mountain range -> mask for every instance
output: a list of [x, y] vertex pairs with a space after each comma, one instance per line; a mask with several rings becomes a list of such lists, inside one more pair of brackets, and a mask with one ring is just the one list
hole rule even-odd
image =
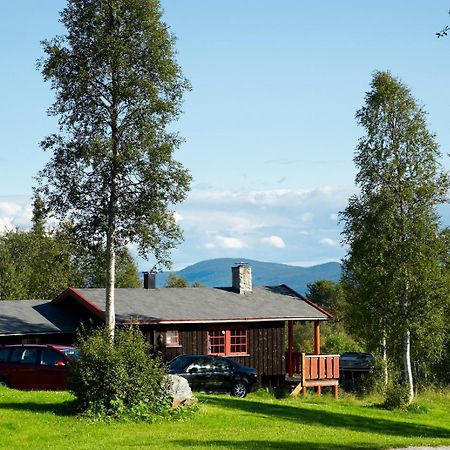
[[[341, 264], [334, 262], [330, 262], [309, 267], [290, 266], [290, 265], [252, 260], [244, 258], [220, 258], [202, 261], [175, 272], [176, 275], [186, 278], [191, 285], [195, 280], [204, 285], [212, 287], [222, 287], [231, 286], [231, 267], [240, 261], [246, 263], [252, 268], [253, 284], [255, 286], [286, 284], [298, 292], [304, 294], [307, 289], [307, 284], [320, 279], [325, 279], [337, 282], [341, 275]], [[166, 283], [169, 272], [163, 272], [156, 275], [156, 287], [163, 287]]]

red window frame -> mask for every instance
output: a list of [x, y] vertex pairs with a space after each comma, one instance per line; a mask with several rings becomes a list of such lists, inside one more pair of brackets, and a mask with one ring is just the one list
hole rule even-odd
[[168, 347], [180, 347], [180, 341], [179, 330], [167, 330], [165, 334], [165, 346]]
[[248, 355], [248, 334], [247, 329], [239, 328], [232, 328], [228, 329], [220, 329], [222, 330], [214, 329], [208, 330], [208, 354], [225, 356], [238, 355]]

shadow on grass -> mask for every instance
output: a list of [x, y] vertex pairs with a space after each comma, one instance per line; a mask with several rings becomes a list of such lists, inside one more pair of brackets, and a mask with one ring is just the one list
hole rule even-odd
[[181, 440], [170, 442], [184, 448], [197, 448], [201, 445], [208, 445], [212, 448], [216, 447], [221, 448], [228, 448], [237, 450], [254, 449], [261, 449], [300, 450], [323, 450], [368, 449], [379, 449], [384, 448], [381, 446], [377, 446], [373, 444], [363, 444], [365, 443], [339, 445], [327, 443], [320, 444], [312, 442], [272, 441], [274, 442], [253, 440], [240, 441], [224, 440], [217, 440], [204, 442], [200, 442], [197, 440]]
[[354, 414], [348, 414], [315, 409], [311, 410], [303, 408], [300, 404], [295, 406], [289, 405], [277, 405], [251, 400], [243, 400], [221, 397], [210, 397], [207, 401], [208, 404], [214, 405], [219, 407], [243, 411], [257, 415], [267, 417], [269, 420], [273, 418], [295, 422], [310, 425], [328, 426], [334, 428], [341, 428], [358, 432], [365, 432], [396, 436], [430, 438], [450, 439], [450, 430], [444, 428], [418, 424], [409, 422], [403, 422], [381, 418], [365, 417]]
[[50, 403], [43, 403], [27, 401], [25, 402], [6, 402], [0, 401], [0, 410], [6, 410], [25, 411], [37, 413], [48, 413], [53, 414], [59, 416], [76, 416], [77, 412], [75, 404], [75, 401], [70, 401]]

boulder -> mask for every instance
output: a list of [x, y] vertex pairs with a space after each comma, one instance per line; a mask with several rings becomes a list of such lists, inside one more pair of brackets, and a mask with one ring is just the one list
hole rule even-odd
[[171, 407], [176, 408], [181, 405], [186, 406], [191, 406], [196, 403], [196, 400], [192, 393], [191, 389], [187, 380], [181, 376], [175, 375], [165, 375], [164, 382], [165, 389], [169, 394], [172, 398], [172, 402]]

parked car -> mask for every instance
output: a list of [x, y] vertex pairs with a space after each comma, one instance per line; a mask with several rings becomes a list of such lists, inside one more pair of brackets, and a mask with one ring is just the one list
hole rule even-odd
[[244, 398], [248, 392], [253, 391], [257, 385], [257, 376], [256, 369], [244, 366], [232, 359], [219, 356], [203, 355], [184, 355], [174, 358], [169, 364], [168, 373], [182, 376], [187, 379], [192, 390], [204, 392], [229, 392], [234, 396]]
[[72, 367], [77, 358], [77, 351], [73, 347], [56, 345], [31, 345], [9, 345], [0, 347], [0, 385], [18, 389], [31, 390], [29, 389], [50, 390], [65, 390], [67, 387], [67, 381]]
[[374, 359], [373, 355], [369, 353], [357, 352], [345, 352], [340, 357], [340, 370], [365, 371], [369, 371], [373, 363]]
[[374, 359], [373, 355], [369, 353], [357, 352], [345, 352], [340, 357], [340, 385], [347, 391], [357, 392], [362, 388], [365, 378], [373, 365]]

